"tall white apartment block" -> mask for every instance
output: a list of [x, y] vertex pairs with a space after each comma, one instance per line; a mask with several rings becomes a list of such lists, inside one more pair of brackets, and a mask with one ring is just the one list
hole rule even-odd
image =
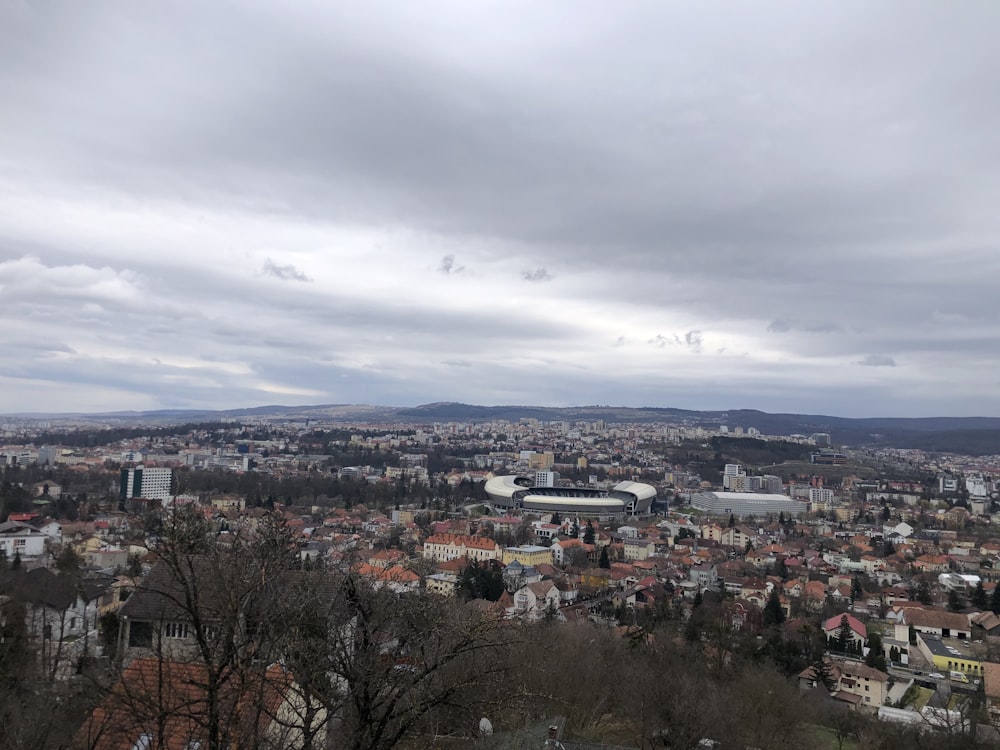
[[122, 469], [121, 473], [120, 492], [121, 499], [136, 498], [142, 498], [158, 500], [167, 500], [172, 496], [171, 487], [172, 469], [165, 467], [154, 467], [146, 468], [142, 464], [132, 468]]
[[556, 473], [551, 471], [536, 471], [535, 474], [534, 486], [539, 487], [555, 487]]

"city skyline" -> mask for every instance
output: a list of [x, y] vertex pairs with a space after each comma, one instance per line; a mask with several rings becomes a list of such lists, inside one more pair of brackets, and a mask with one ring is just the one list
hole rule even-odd
[[902, 3], [729, 5], [449, 3], [348, 8], [324, 4], [182, 3], [140, 8], [126, 2], [5, 4], [0, 10], [0, 321], [0, 413], [197, 409], [336, 403], [408, 406], [444, 401], [551, 406], [616, 405], [865, 416], [1000, 416], [1000, 310], [993, 300], [1000, 273], [998, 49], [993, 39], [1000, 8], [987, 2], [951, 7]]

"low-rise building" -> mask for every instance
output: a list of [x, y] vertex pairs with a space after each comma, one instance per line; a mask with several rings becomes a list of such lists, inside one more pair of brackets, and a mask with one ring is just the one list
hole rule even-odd
[[465, 557], [480, 562], [501, 558], [501, 549], [499, 544], [488, 537], [445, 533], [440, 533], [429, 536], [423, 546], [423, 558], [439, 562]]
[[26, 523], [14, 521], [8, 521], [0, 524], [0, 552], [9, 560], [13, 560], [16, 555], [23, 559], [40, 557], [45, 554], [47, 550], [46, 545], [50, 538], [47, 534]]
[[959, 672], [974, 678], [981, 678], [983, 674], [983, 663], [981, 658], [972, 651], [967, 643], [953, 639], [945, 640], [936, 636], [918, 632], [916, 636], [917, 647], [926, 660], [933, 664], [935, 669], [946, 672]]
[[516, 547], [508, 547], [503, 549], [502, 554], [502, 562], [507, 565], [516, 560], [526, 567], [534, 567], [543, 564], [553, 564], [553, 550], [548, 547], [543, 547], [535, 545], [523, 545]]

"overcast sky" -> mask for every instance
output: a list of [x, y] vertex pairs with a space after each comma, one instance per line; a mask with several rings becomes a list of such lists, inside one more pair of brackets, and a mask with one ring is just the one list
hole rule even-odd
[[617, 405], [811, 412], [851, 416], [1000, 415], [1000, 5], [996, 2], [506, 2], [107, 2], [0, 0], [0, 412], [239, 407], [278, 403]]

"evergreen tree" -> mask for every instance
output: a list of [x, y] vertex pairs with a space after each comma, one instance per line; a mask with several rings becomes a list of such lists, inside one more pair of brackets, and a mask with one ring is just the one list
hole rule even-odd
[[855, 576], [852, 580], [851, 594], [852, 600], [857, 600], [863, 598], [864, 591], [859, 577]]
[[552, 513], [551, 521], [549, 521], [553, 524], [557, 525], [561, 524], [561, 518], [557, 511], [556, 513]]
[[842, 615], [839, 628], [837, 632], [836, 641], [837, 650], [846, 653], [850, 648], [853, 639], [852, 635], [853, 631], [849, 622], [848, 616], [846, 613]]
[[886, 671], [887, 667], [881, 635], [876, 632], [870, 635], [868, 640], [869, 652], [865, 658], [865, 663], [869, 666], [873, 667], [882, 671]]
[[504, 592], [504, 582], [502, 572], [487, 562], [472, 561], [459, 574], [457, 583], [459, 595], [465, 600], [478, 599], [484, 599], [488, 601], [497, 601]]
[[835, 685], [831, 664], [825, 657], [821, 649], [812, 664], [813, 676], [818, 685], [822, 685], [828, 692], [833, 692]]
[[951, 612], [962, 612], [965, 608], [965, 603], [958, 591], [954, 589], [950, 589], [948, 593], [948, 607]]
[[729, 529], [730, 528], [734, 528], [736, 524], [735, 518], [734, 514], [731, 513], [728, 524]]
[[900, 650], [895, 646], [891, 646], [889, 653], [889, 660], [893, 663], [899, 664], [901, 656]]
[[771, 593], [764, 607], [762, 616], [764, 626], [767, 627], [779, 625], [785, 621], [785, 614], [781, 604], [779, 595], [776, 588]]
[[986, 608], [988, 604], [988, 599], [982, 582], [980, 579], [972, 595], [971, 600], [972, 604], [981, 610]]
[[600, 556], [599, 561], [599, 567], [604, 569], [608, 569], [611, 567], [607, 548], [606, 546], [602, 547]]
[[918, 602], [929, 605], [933, 603], [930, 587], [927, 581], [921, 581], [918, 587], [916, 597]]
[[595, 531], [592, 522], [589, 520], [586, 529], [584, 533], [583, 542], [591, 545], [595, 543]]
[[1000, 614], [1000, 585], [995, 585], [990, 600], [990, 610], [995, 614]]

